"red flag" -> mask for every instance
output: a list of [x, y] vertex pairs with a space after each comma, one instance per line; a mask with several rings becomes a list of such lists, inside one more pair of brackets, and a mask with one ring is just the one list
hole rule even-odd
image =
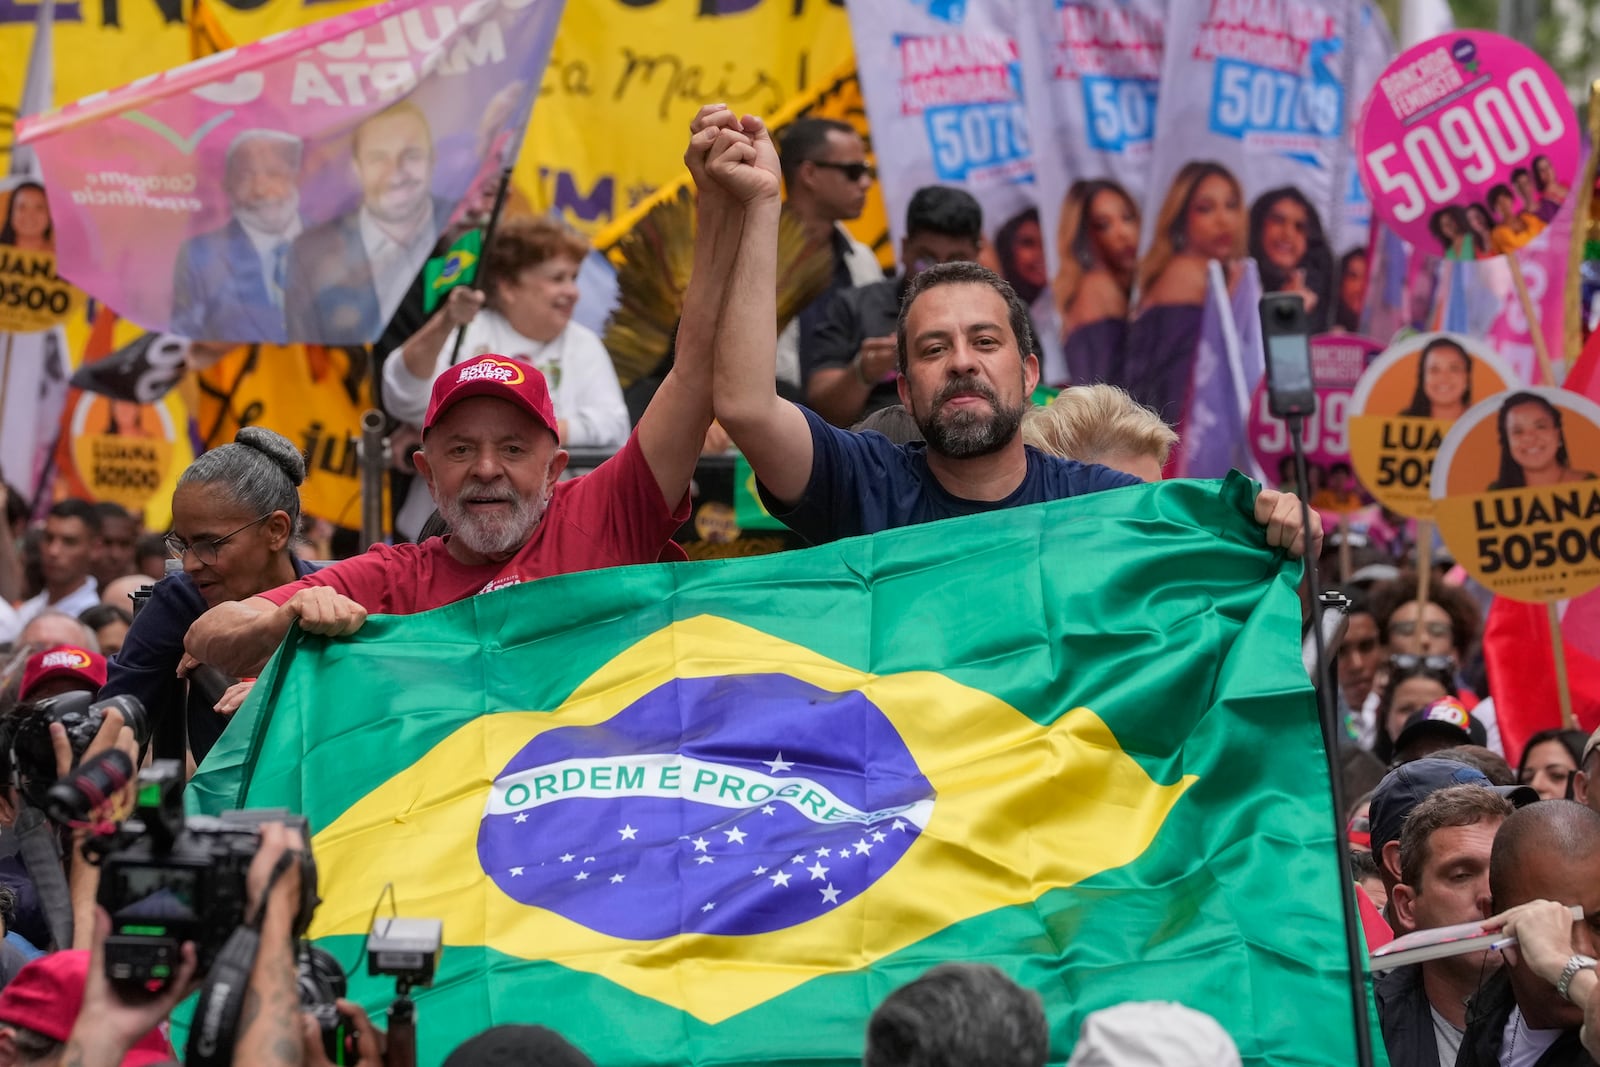
[[1600, 403], [1600, 331], [1596, 331], [1587, 340], [1577, 361], [1570, 369], [1563, 383], [1564, 387]]
[[[1527, 738], [1540, 730], [1562, 726], [1546, 604], [1521, 603], [1497, 596], [1492, 603], [1484, 633], [1483, 646], [1505, 756], [1516, 767]], [[1561, 626], [1566, 664], [1575, 715], [1582, 730], [1594, 730], [1600, 723], [1600, 589], [1568, 602]]]

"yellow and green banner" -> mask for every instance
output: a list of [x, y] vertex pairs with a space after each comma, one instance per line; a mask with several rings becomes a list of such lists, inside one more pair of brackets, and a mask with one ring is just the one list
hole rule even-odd
[[[1251, 1064], [1351, 1064], [1355, 1054], [1339, 904], [1342, 882], [1325, 758], [1299, 646], [1298, 565], [1267, 549], [1250, 514], [1254, 485], [1236, 474], [1230, 481], [1155, 484], [881, 534], [773, 557], [587, 572], [515, 586], [412, 617], [372, 617], [352, 639], [290, 638], [189, 788], [194, 809], [284, 806], [309, 817], [323, 898], [311, 934], [340, 960], [355, 959], [378, 897], [392, 883], [400, 915], [443, 919], [446, 946], [435, 986], [418, 994], [420, 1062], [437, 1063], [462, 1039], [500, 1022], [547, 1023], [602, 1064], [859, 1064], [868, 1014], [889, 991], [943, 960], [990, 961], [1044, 998], [1055, 1063], [1067, 1057], [1085, 1013], [1124, 1000], [1175, 999], [1217, 1017]], [[353, 995], [378, 1009], [394, 989], [357, 972]]]

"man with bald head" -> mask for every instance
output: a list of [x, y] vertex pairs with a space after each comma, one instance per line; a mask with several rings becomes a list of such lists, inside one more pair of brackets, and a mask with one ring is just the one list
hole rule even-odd
[[[1572, 925], [1573, 968], [1592, 966], [1600, 948], [1600, 815], [1584, 806], [1562, 799], [1531, 804], [1508, 817], [1495, 837], [1489, 869], [1490, 891], [1496, 913], [1540, 899], [1581, 906], [1585, 917]], [[1471, 1002], [1457, 1067], [1595, 1067], [1595, 1063], [1579, 1042], [1584, 1010], [1569, 1002], [1511, 950], [1507, 952], [1507, 965], [1484, 983]]]

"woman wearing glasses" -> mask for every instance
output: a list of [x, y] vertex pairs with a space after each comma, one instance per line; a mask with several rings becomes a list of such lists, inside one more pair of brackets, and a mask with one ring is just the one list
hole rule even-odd
[[1382, 724], [1372, 752], [1387, 767], [1395, 755], [1395, 743], [1412, 715], [1444, 697], [1458, 695], [1455, 680], [1457, 661], [1447, 656], [1395, 654], [1388, 660], [1388, 677], [1379, 701], [1377, 721]]
[[[294, 556], [289, 549], [301, 521], [298, 488], [305, 478], [304, 459], [289, 439], [262, 427], [241, 428], [234, 442], [205, 452], [181, 474], [172, 499], [173, 523], [165, 542], [173, 559], [182, 560], [182, 573], [170, 574], [155, 585], [151, 597], [138, 612], [118, 654], [111, 659], [101, 698], [128, 693], [143, 701], [154, 722], [184, 705], [184, 691], [177, 673], [184, 654], [183, 640], [189, 627], [205, 610], [227, 601], [242, 600], [306, 575], [316, 568]], [[206, 713], [188, 717], [189, 747], [197, 764], [220, 735], [228, 719], [222, 714]]]

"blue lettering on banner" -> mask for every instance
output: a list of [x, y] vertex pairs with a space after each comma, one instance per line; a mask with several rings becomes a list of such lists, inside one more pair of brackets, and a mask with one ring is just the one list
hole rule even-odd
[[1315, 76], [1310, 79], [1286, 72], [1236, 60], [1219, 58], [1215, 65], [1210, 127], [1215, 134], [1241, 139], [1253, 134], [1329, 138], [1338, 136], [1342, 128], [1344, 93], [1339, 82]]
[[1083, 88], [1089, 146], [1097, 150], [1122, 154], [1135, 145], [1148, 144], [1153, 137], [1159, 83], [1152, 79], [1087, 76], [1081, 78]]
[[924, 113], [936, 173], [942, 182], [962, 182], [977, 177], [1000, 178], [1009, 182], [1032, 182], [1031, 150], [1024, 107], [1020, 101], [950, 106], [930, 109]]

